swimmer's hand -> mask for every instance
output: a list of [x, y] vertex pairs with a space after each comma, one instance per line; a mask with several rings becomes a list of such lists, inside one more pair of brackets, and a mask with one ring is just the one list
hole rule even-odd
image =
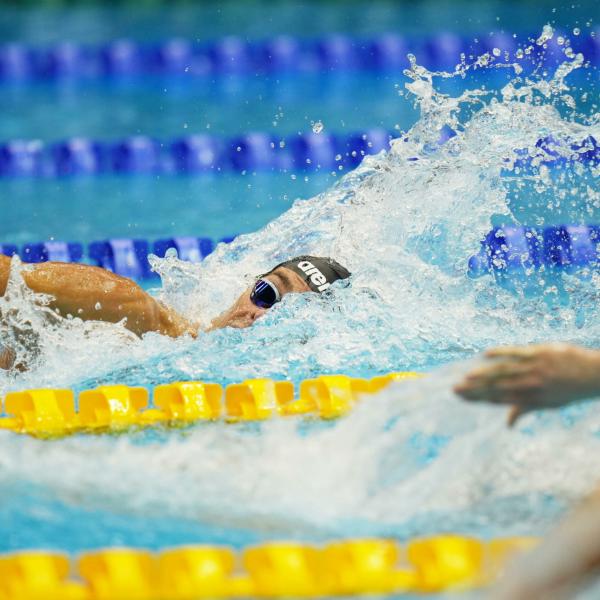
[[492, 403], [513, 405], [508, 418], [508, 423], [511, 427], [523, 414], [538, 409], [557, 408], [576, 401], [600, 395], [600, 352], [565, 344], [546, 344], [537, 346], [519, 347], [506, 347], [489, 350], [484, 356], [491, 360], [490, 364], [469, 373], [462, 382], [455, 386], [454, 391], [465, 399], [471, 401], [487, 401]]

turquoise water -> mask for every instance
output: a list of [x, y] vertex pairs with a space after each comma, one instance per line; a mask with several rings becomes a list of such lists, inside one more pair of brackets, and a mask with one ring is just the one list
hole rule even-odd
[[[35, 340], [35, 349], [16, 344], [32, 365], [29, 373], [0, 376], [0, 391], [49, 386], [83, 389], [107, 382], [149, 386], [181, 379], [201, 379], [227, 383], [258, 375], [298, 380], [329, 371], [366, 377], [394, 370], [434, 371], [428, 379], [404, 383], [359, 406], [350, 416], [333, 424], [309, 426], [282, 420], [246, 428], [202, 424], [183, 431], [145, 432], [120, 436], [77, 437], [49, 442], [0, 434], [0, 551], [49, 546], [69, 551], [119, 544], [156, 548], [183, 543], [217, 542], [240, 546], [259, 540], [290, 537], [314, 541], [349, 535], [390, 535], [402, 538], [449, 530], [480, 536], [544, 533], [557, 516], [592, 487], [600, 467], [600, 413], [593, 403], [558, 413], [529, 416], [514, 432], [505, 428], [503, 409], [465, 405], [450, 393], [451, 386], [490, 344], [561, 340], [596, 346], [600, 338], [597, 313], [598, 281], [565, 276], [566, 297], [558, 297], [551, 281], [533, 298], [499, 288], [492, 278], [467, 279], [465, 263], [493, 222], [516, 220], [539, 223], [598, 219], [597, 170], [576, 165], [564, 172], [522, 177], [505, 168], [515, 148], [530, 148], [545, 134], [568, 140], [600, 135], [593, 97], [598, 72], [565, 55], [564, 72], [543, 74], [524, 82], [510, 65], [499, 74], [485, 71], [479, 80], [435, 76], [415, 65], [408, 78], [371, 81], [363, 74], [347, 89], [360, 91], [360, 102], [346, 95], [303, 90], [320, 114], [307, 114], [295, 93], [285, 113], [289, 128], [310, 127], [310, 119], [326, 114], [325, 127], [342, 110], [349, 129], [373, 119], [386, 126], [397, 124], [409, 134], [387, 154], [366, 159], [361, 167], [344, 178], [325, 173], [292, 179], [290, 174], [214, 177], [2, 181], [0, 191], [6, 200], [2, 235], [18, 241], [55, 236], [82, 240], [134, 233], [149, 237], [174, 233], [219, 236], [235, 232], [249, 232], [199, 265], [182, 264], [173, 257], [156, 263], [164, 285], [154, 292], [183, 313], [206, 324], [236, 297], [253, 276], [289, 255], [307, 252], [334, 255], [354, 272], [350, 287], [337, 286], [332, 297], [289, 296], [251, 329], [201, 334], [197, 340], [169, 340], [153, 334], [133, 340], [122, 327], [51, 321], [26, 290], [18, 285], [0, 305], [12, 326], [0, 331], [0, 342], [23, 330]], [[158, 94], [148, 97], [148, 113], [132, 100], [131, 120], [116, 118], [113, 136], [129, 133], [128, 127], [150, 127], [168, 134], [178, 111], [167, 111], [162, 121]], [[107, 120], [106, 102], [113, 92], [100, 88], [90, 91], [89, 102]], [[244, 120], [212, 117], [222, 132], [246, 129]], [[453, 127], [459, 135], [440, 148], [436, 143], [442, 125]], [[265, 127], [270, 109], [248, 113], [252, 126]], [[59, 138], [75, 125], [60, 115], [54, 130]], [[52, 90], [33, 89], [30, 98], [41, 107]], [[381, 106], [363, 90], [383, 90]], [[496, 83], [486, 91], [480, 88], [485, 76]], [[85, 102], [73, 91], [75, 112]], [[80, 124], [93, 128], [87, 109]], [[207, 106], [215, 102], [208, 93], [198, 101]], [[483, 24], [476, 13], [467, 29]], [[53, 135], [52, 127], [36, 135]]]

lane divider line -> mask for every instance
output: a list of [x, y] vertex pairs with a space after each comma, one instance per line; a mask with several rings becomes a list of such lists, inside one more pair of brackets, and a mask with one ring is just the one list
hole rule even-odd
[[165, 549], [157, 553], [142, 549], [110, 548], [83, 553], [76, 557], [46, 550], [17, 552], [11, 555], [0, 555], [0, 597], [4, 600], [21, 600], [25, 598], [52, 598], [70, 600], [123, 600], [130, 597], [138, 600], [218, 598], [311, 598], [368, 594], [388, 594], [410, 592], [433, 593], [470, 590], [488, 586], [498, 579], [507, 565], [538, 544], [539, 539], [528, 537], [504, 537], [486, 541], [461, 535], [445, 534], [412, 540], [402, 545], [393, 539], [377, 538], [336, 540], [319, 546], [296, 542], [278, 541], [259, 544], [239, 551], [226, 546], [199, 545]]
[[368, 379], [354, 378], [343, 375], [325, 375], [301, 381], [296, 393], [292, 382], [267, 379], [252, 379], [224, 387], [218, 384], [193, 381], [164, 384], [154, 387], [152, 407], [147, 388], [122, 385], [106, 385], [79, 393], [76, 405], [74, 391], [66, 389], [42, 389], [8, 392], [0, 406], [6, 415], [0, 418], [0, 429], [47, 438], [53, 438], [78, 433], [101, 433], [122, 431], [133, 427], [164, 426], [180, 426], [201, 421], [225, 421], [229, 423], [260, 421], [281, 417], [302, 417], [316, 419], [334, 419], [347, 415], [362, 397], [375, 394], [394, 382], [422, 377], [418, 372], [397, 372]]
[[[470, 37], [444, 32], [429, 36], [404, 36], [394, 32], [384, 33], [375, 37], [358, 37], [335, 33], [312, 39], [306, 39], [283, 35], [261, 40], [252, 40], [232, 35], [202, 43], [180, 37], [144, 44], [131, 39], [118, 39], [95, 45], [64, 41], [44, 48], [16, 42], [0, 45], [0, 82], [56, 81], [94, 81], [102, 79], [132, 79], [149, 76], [163, 76], [174, 77], [183, 82], [198, 79], [207, 80], [230, 75], [285, 73], [322, 73], [331, 74], [357, 71], [388, 72], [400, 73], [410, 66], [408, 54], [414, 54], [421, 65], [452, 70], [463, 54], [468, 57], [488, 54], [496, 60], [514, 61], [519, 50], [531, 46], [528, 54], [547, 65], [565, 61], [565, 50], [568, 46], [575, 52], [583, 52], [586, 58], [596, 63], [600, 57], [600, 45], [597, 30], [577, 37], [558, 31], [543, 46], [530, 42], [538, 36], [524, 36], [519, 39], [501, 32], [492, 32]], [[557, 42], [560, 37], [570, 42], [562, 45]]]
[[266, 132], [251, 132], [229, 138], [200, 134], [161, 140], [143, 134], [112, 141], [98, 140], [82, 137], [76, 137], [56, 142], [46, 142], [34, 139], [14, 139], [0, 144], [0, 178], [38, 177], [43, 178], [113, 175], [184, 175], [258, 172], [339, 171], [352, 169], [359, 165], [364, 157], [390, 148], [390, 141], [399, 134], [379, 127], [360, 132], [317, 133], [313, 132], [292, 134], [284, 137]]

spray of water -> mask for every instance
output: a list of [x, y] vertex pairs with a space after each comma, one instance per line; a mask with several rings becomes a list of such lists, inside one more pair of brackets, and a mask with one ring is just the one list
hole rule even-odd
[[[259, 231], [222, 246], [201, 265], [189, 265], [172, 256], [151, 261], [163, 280], [160, 298], [205, 325], [237, 296], [256, 274], [293, 255], [306, 253], [333, 256], [353, 272], [351, 286], [336, 285], [334, 296], [289, 295], [250, 330], [203, 333], [196, 339], [167, 340], [155, 334], [133, 341], [122, 327], [57, 320], [43, 303], [21, 285], [16, 263], [8, 294], [0, 302], [0, 313], [8, 323], [1, 340], [14, 346], [31, 367], [27, 373], [0, 375], [0, 390], [51, 385], [82, 387], [108, 381], [147, 385], [176, 379], [201, 379], [225, 382], [258, 376], [302, 378], [321, 372], [346, 372], [360, 376], [400, 369], [426, 369], [470, 356], [491, 345], [558, 339], [592, 345], [600, 340], [597, 279], [565, 277], [568, 300], [557, 298], [554, 285], [541, 285], [537, 296], [499, 288], [491, 278], [466, 279], [466, 262], [492, 223], [592, 217], [598, 212], [597, 173], [580, 165], [555, 174], [546, 167], [522, 174], [516, 159], [526, 154], [541, 165], [549, 156], [536, 142], [550, 135], [555, 142], [552, 156], [571, 157], [572, 142], [600, 136], [598, 117], [581, 118], [567, 80], [571, 73], [586, 66], [582, 55], [567, 56], [550, 78], [536, 72], [525, 78], [520, 61], [498, 64], [495, 51], [468, 65], [463, 60], [454, 73], [430, 73], [412, 58], [407, 91], [422, 113], [417, 124], [394, 143], [390, 152], [369, 158], [335, 187], [314, 199], [297, 201], [290, 210]], [[462, 365], [383, 393], [337, 424], [300, 430], [290, 421], [262, 425], [260, 433], [213, 425], [144, 445], [131, 438], [70, 439], [49, 444], [0, 434], [0, 496], [13, 494], [20, 483], [33, 483], [66, 502], [144, 515], [157, 513], [294, 534], [355, 531], [397, 535], [452, 529], [489, 533], [539, 533], [565, 504], [589, 490], [599, 469], [600, 412], [593, 406], [547, 417], [530, 416], [521, 431], [508, 433], [497, 410], [463, 405], [449, 391], [466, 367]], [[437, 90], [438, 81], [464, 77], [469, 70], [501, 68], [514, 71], [514, 78], [497, 91], [473, 89], [452, 97]], [[440, 130], [450, 128], [457, 135], [440, 145]], [[546, 28], [537, 44], [545, 45], [553, 38]]]

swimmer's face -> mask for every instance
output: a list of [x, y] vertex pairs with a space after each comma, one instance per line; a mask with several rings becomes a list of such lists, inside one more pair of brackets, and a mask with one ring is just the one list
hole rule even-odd
[[[240, 296], [231, 308], [215, 319], [212, 323], [211, 329], [218, 329], [226, 327], [241, 328], [245, 328], [250, 326], [259, 318], [266, 313], [268, 309], [261, 308], [255, 305], [250, 299], [253, 286], [251, 286]], [[302, 293], [312, 291], [307, 284], [298, 274], [291, 270], [284, 267], [278, 267], [276, 270], [260, 278], [268, 280], [276, 286], [280, 293], [281, 297], [289, 293]]]

